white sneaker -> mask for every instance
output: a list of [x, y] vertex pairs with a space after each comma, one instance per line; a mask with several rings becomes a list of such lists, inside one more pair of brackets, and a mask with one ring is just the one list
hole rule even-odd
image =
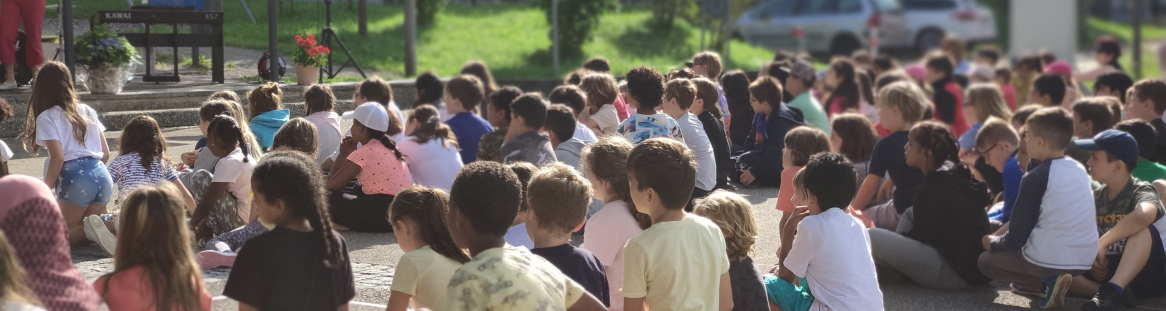
[[83, 219], [84, 221], [83, 228], [87, 238], [92, 241], [97, 243], [101, 249], [111, 256], [113, 255], [116, 249], [117, 241], [116, 237], [111, 233], [99, 216], [95, 215], [91, 215]]
[[232, 267], [236, 257], [235, 252], [224, 252], [208, 250], [197, 253], [196, 260], [202, 269], [212, 269], [220, 267]]
[[17, 87], [17, 85], [15, 81], [11, 81], [13, 82], [5, 83], [0, 83], [0, 90], [7, 90], [16, 89]]

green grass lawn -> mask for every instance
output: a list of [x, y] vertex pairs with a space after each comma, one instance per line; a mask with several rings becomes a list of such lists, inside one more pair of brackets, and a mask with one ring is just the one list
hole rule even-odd
[[[467, 60], [483, 60], [498, 79], [509, 79], [554, 77], [550, 52], [549, 26], [542, 10], [532, 6], [500, 5], [471, 7], [450, 5], [444, 8], [433, 27], [419, 30], [417, 52], [419, 73], [430, 69], [442, 76], [454, 75]], [[561, 59], [560, 75], [574, 69], [591, 56], [603, 56], [611, 61], [613, 72], [619, 74], [635, 66], [646, 65], [665, 70], [682, 66], [700, 47], [700, 28], [678, 19], [672, 28], [660, 29], [649, 26], [650, 12], [646, 9], [624, 7], [621, 12], [610, 12], [603, 16], [591, 42], [584, 45], [584, 57]], [[368, 3], [369, 24], [367, 37], [357, 34], [357, 13], [346, 9], [345, 1], [337, 1], [333, 6], [333, 26], [362, 66], [399, 75], [403, 74], [403, 16], [402, 6]], [[267, 6], [265, 0], [246, 0], [256, 19], [256, 23], [250, 23], [237, 0], [224, 0], [226, 15], [225, 35], [227, 45], [255, 49], [267, 49]], [[280, 53], [287, 56], [294, 47], [293, 35], [298, 32], [319, 32], [324, 22], [322, 2], [296, 2], [294, 11], [285, 7], [279, 18]], [[756, 69], [773, 56], [772, 51], [735, 41], [730, 44], [731, 56], [726, 68]], [[99, 9], [126, 9], [125, 0], [86, 0], [76, 2], [75, 9], [77, 18], [89, 16]], [[334, 45], [335, 61], [341, 62], [347, 57]]]
[[[1128, 24], [1110, 21], [1098, 18], [1091, 17], [1086, 20], [1088, 38], [1095, 38], [1100, 35], [1110, 35], [1115, 37], [1125, 45], [1127, 50], [1123, 51], [1123, 55], [1118, 62], [1132, 74], [1132, 51], [1128, 50], [1133, 40], [1133, 33], [1132, 26]], [[1142, 61], [1141, 68], [1143, 77], [1160, 77], [1161, 73], [1157, 59], [1156, 50], [1149, 48], [1142, 49]], [[1166, 40], [1166, 27], [1143, 24], [1142, 31], [1142, 37], [1143, 43]], [[1087, 46], [1092, 47], [1091, 41]], [[1133, 77], [1137, 79], [1141, 77]]]

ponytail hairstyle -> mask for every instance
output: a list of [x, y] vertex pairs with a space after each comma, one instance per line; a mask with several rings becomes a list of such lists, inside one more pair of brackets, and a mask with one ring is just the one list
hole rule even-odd
[[41, 306], [36, 294], [28, 285], [26, 273], [20, 264], [16, 251], [13, 246], [9, 243], [4, 233], [0, 231], [0, 299], [7, 301], [18, 302], [37, 306]]
[[336, 264], [347, 261], [348, 253], [342, 253], [331, 223], [322, 175], [314, 160], [300, 152], [288, 151], [277, 151], [272, 153], [255, 168], [252, 175], [252, 189], [268, 202], [281, 201], [290, 213], [295, 217], [301, 217], [307, 220], [313, 229], [313, 233], [318, 234], [325, 247], [325, 256], [321, 259], [326, 267], [333, 268]]
[[412, 114], [409, 119], [418, 121], [418, 126], [413, 132], [414, 140], [419, 144], [424, 144], [433, 139], [438, 139], [445, 140], [441, 143], [448, 150], [451, 146], [455, 149], [460, 149], [456, 137], [448, 125], [441, 122], [438, 112], [432, 105], [424, 104], [413, 108]]
[[316, 112], [327, 111], [331, 111], [334, 109], [336, 98], [331, 88], [325, 84], [314, 84], [305, 89], [303, 94], [305, 105], [306, 115], [310, 115]]
[[114, 253], [114, 271], [105, 278], [105, 290], [101, 295], [108, 300], [110, 282], [116, 274], [138, 267], [142, 268], [153, 291], [153, 301], [158, 310], [198, 310], [202, 309], [198, 285], [202, 283], [202, 273], [194, 259], [191, 243], [193, 237], [185, 222], [186, 211], [184, 202], [178, 188], [169, 182], [141, 187], [129, 194], [123, 203], [116, 249]]
[[860, 109], [859, 102], [861, 99], [860, 89], [857, 80], [856, 66], [848, 60], [844, 59], [837, 59], [831, 63], [829, 67], [839, 79], [839, 83], [822, 104], [828, 108], [835, 98], [841, 96], [843, 100], [841, 109], [844, 111], [852, 109]]
[[[606, 181], [610, 184], [611, 190], [617, 199], [625, 202], [629, 211], [641, 229], [648, 229], [652, 223], [650, 217], [646, 214], [638, 212], [632, 199], [626, 161], [633, 147], [627, 140], [620, 137], [606, 137], [585, 147], [582, 160], [586, 174], [594, 174], [595, 179]], [[592, 185], [598, 186], [598, 183]]]
[[153, 168], [152, 164], [156, 159], [162, 166], [172, 167], [173, 163], [166, 155], [166, 140], [158, 124], [155, 119], [147, 115], [142, 115], [132, 118], [127, 125], [123, 128], [123, 132], [120, 142], [119, 149], [122, 155], [137, 151], [140, 157], [140, 165], [145, 169], [148, 174]]
[[28, 101], [28, 106], [24, 122], [24, 131], [19, 135], [26, 150], [31, 145], [31, 153], [36, 154], [41, 147], [35, 143], [36, 137], [36, 120], [43, 112], [55, 107], [60, 107], [66, 120], [57, 120], [69, 122], [73, 127], [73, 137], [78, 141], [84, 143], [87, 132], [87, 124], [93, 121], [79, 112], [77, 106], [80, 102], [74, 88], [72, 76], [68, 68], [62, 62], [50, 61], [44, 64], [37, 76]]
[[959, 148], [954, 134], [946, 124], [930, 120], [919, 123], [911, 129], [911, 133], [915, 133], [914, 137], [919, 146], [925, 150], [932, 165], [937, 168], [943, 167], [944, 163], [950, 161], [955, 165], [950, 171], [957, 176], [969, 179], [973, 178], [970, 170], [959, 158]]
[[[363, 125], [357, 120], [353, 120], [353, 127], [358, 125], [367, 131], [369, 137], [378, 141], [384, 146], [392, 151], [397, 159], [404, 162], [405, 160], [402, 154], [398, 149], [395, 143], [387, 133], [373, 129]], [[387, 113], [392, 116], [392, 112]]]
[[470, 257], [456, 245], [448, 229], [446, 218], [449, 206], [449, 195], [441, 189], [427, 187], [420, 185], [413, 185], [399, 192], [391, 203], [388, 215], [391, 224], [407, 218], [419, 227], [421, 239], [436, 252], [448, 258], [463, 264], [469, 261]]
[[241, 128], [238, 122], [230, 116], [224, 115], [217, 115], [210, 123], [207, 130], [208, 138], [212, 144], [216, 141], [227, 143], [236, 144], [236, 148], [241, 148], [243, 155], [243, 162], [249, 162], [248, 156], [251, 146], [248, 145]]
[[281, 100], [282, 92], [277, 83], [273, 82], [267, 82], [251, 90], [248, 94], [247, 99], [250, 112], [248, 120], [252, 120], [257, 116], [264, 113], [282, 108]]
[[318, 155], [318, 136], [316, 127], [304, 118], [297, 117], [290, 120], [281, 127], [275, 134], [273, 139], [272, 150], [290, 150], [302, 152], [307, 155], [314, 158]]

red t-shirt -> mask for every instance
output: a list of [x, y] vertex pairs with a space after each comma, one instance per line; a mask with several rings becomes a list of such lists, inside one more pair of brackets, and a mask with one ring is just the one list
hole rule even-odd
[[1007, 104], [1011, 111], [1016, 111], [1017, 107], [1016, 97], [1015, 90], [1012, 84], [1008, 83], [1010, 84], [1006, 84], [1000, 88], [1003, 94], [1003, 96]]
[[[962, 90], [956, 81], [949, 81], [943, 85], [943, 91], [950, 94], [950, 97], [940, 98], [939, 89], [932, 97], [933, 104], [937, 106], [933, 112], [933, 119], [946, 122], [940, 112], [939, 105], [954, 105], [954, 122], [948, 123], [957, 138], [970, 128], [969, 127], [964, 117], [962, 109]], [[944, 103], [938, 101], [946, 101], [950, 99], [954, 101], [950, 103]]]
[[[153, 285], [142, 267], [136, 266], [116, 274], [109, 274], [101, 277], [93, 284], [94, 288], [104, 299], [110, 310], [157, 310], [154, 300]], [[211, 309], [212, 298], [201, 283], [196, 284], [199, 291], [201, 310], [207, 311]], [[107, 293], [106, 291], [106, 279], [109, 279]]]

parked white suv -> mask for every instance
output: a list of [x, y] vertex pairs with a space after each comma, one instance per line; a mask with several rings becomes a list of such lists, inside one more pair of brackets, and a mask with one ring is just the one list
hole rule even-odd
[[943, 36], [947, 33], [952, 33], [969, 43], [992, 41], [996, 39], [996, 28], [994, 16], [991, 10], [979, 5], [975, 0], [901, 0], [909, 32], [909, 38], [913, 48], [919, 51], [924, 52], [937, 47]]
[[878, 27], [879, 47], [909, 47], [912, 43], [907, 24], [899, 0], [769, 0], [758, 4], [743, 14], [734, 25], [734, 31], [751, 44], [779, 50], [795, 51], [799, 42], [794, 36], [795, 29], [800, 29], [805, 39], [805, 49], [811, 53], [849, 54], [854, 51], [869, 45], [870, 30]]

